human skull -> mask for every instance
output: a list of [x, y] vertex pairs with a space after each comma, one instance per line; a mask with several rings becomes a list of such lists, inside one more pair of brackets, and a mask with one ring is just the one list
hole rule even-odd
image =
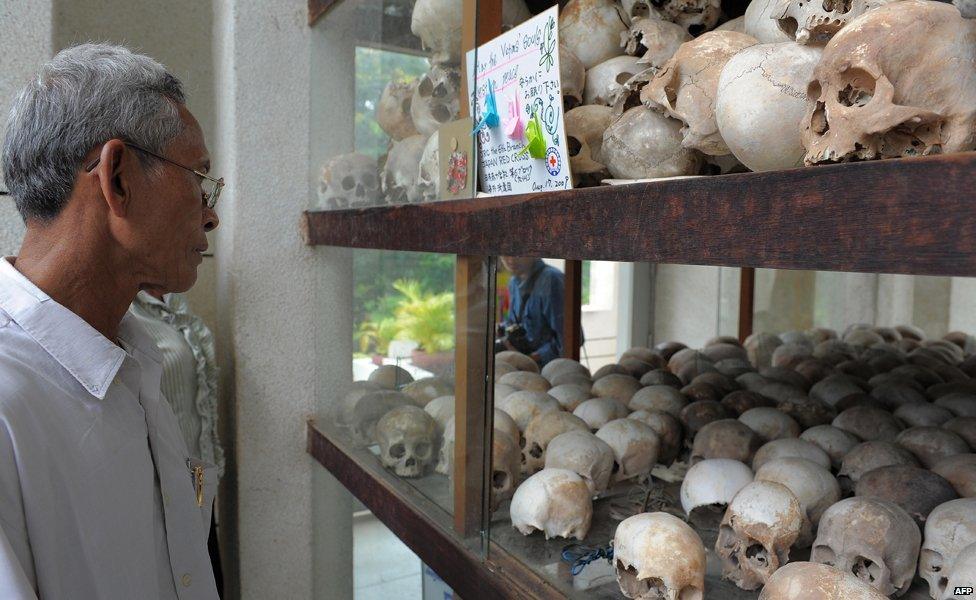
[[807, 562], [794, 562], [782, 567], [770, 576], [759, 596], [759, 600], [822, 600], [827, 598], [849, 600], [886, 600], [886, 597], [871, 586], [857, 578], [854, 574], [824, 564]]
[[349, 389], [339, 402], [334, 405], [332, 411], [332, 417], [340, 428], [349, 429], [352, 425], [353, 413], [355, 406], [363, 396], [375, 391], [383, 389], [378, 384], [368, 381], [354, 381], [351, 385]]
[[520, 431], [524, 432], [533, 418], [542, 412], [555, 411], [561, 410], [559, 403], [546, 393], [528, 390], [523, 390], [514, 393], [496, 403], [497, 407], [509, 414], [517, 424]]
[[976, 417], [955, 417], [942, 424], [942, 427], [955, 433], [967, 441], [967, 442], [973, 450], [976, 450]]
[[634, 394], [642, 387], [637, 379], [629, 375], [616, 373], [597, 379], [594, 382], [591, 392], [597, 397], [605, 397], [614, 398], [626, 406]]
[[856, 484], [865, 473], [884, 466], [900, 464], [917, 466], [918, 462], [909, 451], [891, 442], [883, 441], [870, 441], [859, 444], [850, 450], [843, 459], [838, 475], [839, 481], [845, 492], [851, 492]]
[[524, 535], [528, 535], [537, 530], [542, 531], [547, 539], [557, 537], [583, 539], [589, 530], [592, 517], [592, 502], [589, 488], [580, 476], [568, 469], [546, 468], [531, 476], [519, 485], [513, 496], [510, 509], [511, 525]]
[[607, 423], [596, 432], [597, 437], [603, 440], [614, 450], [614, 461], [612, 482], [616, 483], [640, 476], [650, 471], [657, 461], [660, 447], [660, 441], [657, 435], [651, 427], [639, 421], [632, 419], [622, 418]]
[[574, 385], [585, 388], [588, 392], [592, 387], [593, 381], [591, 377], [583, 373], [564, 371], [554, 374], [550, 381], [553, 387], [568, 384]]
[[411, 399], [403, 393], [390, 390], [377, 390], [363, 395], [353, 402], [344, 406], [342, 421], [348, 424], [350, 435], [355, 444], [361, 446], [367, 446], [376, 442], [376, 426], [381, 417], [396, 408], [405, 405], [413, 405]]
[[559, 14], [559, 39], [582, 63], [586, 70], [610, 58], [623, 54], [620, 44], [621, 35], [629, 30], [630, 19], [619, 4], [611, 0], [570, 0]]
[[693, 529], [679, 518], [664, 512], [636, 514], [620, 522], [615, 532], [613, 541], [614, 563], [618, 584], [624, 596], [636, 600], [666, 599], [671, 600], [702, 600], [704, 596], [705, 552], [701, 539]]
[[641, 91], [641, 100], [647, 107], [656, 109], [684, 123], [681, 133], [682, 137], [681, 147], [695, 149], [712, 156], [727, 155], [731, 151], [719, 133], [715, 117], [715, 102], [719, 79], [723, 67], [734, 54], [758, 42], [750, 36], [730, 31], [707, 32], [696, 39], [684, 43], [649, 84]]
[[541, 413], [534, 417], [527, 427], [525, 433], [525, 445], [521, 452], [521, 471], [525, 474], [533, 474], [542, 469], [545, 463], [546, 450], [552, 439], [562, 433], [573, 430], [589, 431], [589, 425], [578, 417], [570, 413], [562, 411], [551, 411]]
[[[742, 33], [746, 33], [745, 28], [745, 17], [743, 15], [729, 20], [721, 24], [714, 29], [717, 31], [733, 31]], [[754, 35], [754, 37], [758, 37]]]
[[697, 463], [688, 470], [680, 487], [680, 501], [687, 520], [701, 528], [714, 529], [722, 518], [726, 508], [738, 492], [753, 480], [753, 472], [749, 467], [739, 461], [728, 459], [707, 459]]
[[795, 438], [799, 436], [801, 431], [800, 426], [793, 418], [774, 408], [768, 407], [757, 407], [748, 410], [739, 416], [738, 420], [751, 428], [765, 441], [769, 441], [784, 438]]
[[609, 172], [602, 160], [601, 153], [604, 133], [610, 125], [612, 111], [609, 107], [587, 105], [575, 108], [564, 115], [564, 122], [567, 146], [570, 157], [570, 165], [574, 180], [597, 184], [599, 180], [609, 176]]
[[761, 407], [774, 407], [777, 402], [756, 392], [747, 390], [740, 390], [726, 395], [721, 402], [727, 406], [740, 416], [752, 408]]
[[610, 106], [613, 98], [619, 91], [622, 85], [637, 73], [645, 68], [638, 64], [638, 58], [627, 55], [610, 58], [595, 65], [587, 71], [584, 92], [584, 104]]
[[976, 28], [962, 17], [955, 7], [943, 3], [920, 0], [908, 0], [892, 3], [862, 15], [838, 33], [827, 45], [807, 91], [809, 107], [802, 125], [807, 164], [958, 152], [973, 149], [976, 142], [976, 74], [960, 73], [943, 65], [976, 62]]
[[954, 590], [960, 588], [972, 587], [973, 572], [976, 572], [976, 542], [961, 550], [955, 560], [950, 566], [948, 570], [948, 574], [949, 578], [945, 593], [942, 597], [942, 600], [963, 600], [963, 596], [959, 596], [954, 594], [950, 595], [949, 590]]
[[542, 392], [546, 392], [550, 389], [551, 385], [548, 380], [538, 373], [523, 371], [516, 371], [505, 375], [499, 379], [499, 383], [510, 385], [520, 390], [526, 390]]
[[545, 469], [557, 468], [568, 469], [576, 473], [584, 480], [592, 495], [606, 490], [610, 480], [614, 463], [613, 449], [605, 442], [593, 434], [585, 431], [571, 430], [556, 436], [549, 443], [545, 457]]
[[503, 431], [495, 429], [492, 438], [492, 469], [490, 489], [490, 511], [495, 512], [501, 502], [512, 497], [518, 483], [520, 467], [520, 454], [517, 441]]
[[922, 465], [930, 469], [941, 460], [949, 456], [968, 453], [970, 449], [967, 443], [960, 437], [951, 431], [937, 427], [927, 426], [923, 427], [912, 427], [901, 432], [894, 442], [913, 453]]
[[798, 0], [772, 0], [773, 9], [770, 15], [779, 30], [791, 40], [795, 39], [797, 43], [822, 46], [851, 21], [864, 13], [884, 5], [894, 0], [852, 0], [819, 2], [805, 2]]
[[963, 549], [976, 542], [976, 498], [962, 498], [947, 502], [935, 508], [930, 514], [925, 524], [925, 533], [918, 565], [920, 577], [928, 582], [931, 598], [936, 599], [941, 598], [946, 591], [950, 574], [948, 570]]
[[629, 413], [628, 408], [614, 398], [593, 398], [580, 403], [573, 412], [573, 415], [585, 422], [589, 430], [595, 432], [608, 422], [626, 417]]
[[446, 395], [436, 398], [424, 406], [424, 410], [434, 419], [437, 424], [439, 433], [442, 437], [448, 420], [455, 415], [455, 397], [452, 395]]
[[976, 417], [976, 395], [969, 393], [951, 393], [940, 397], [935, 400], [935, 405], [945, 408], [956, 416], [963, 417]]
[[410, 110], [414, 87], [412, 83], [404, 81], [391, 81], [384, 88], [376, 107], [376, 122], [390, 138], [396, 141], [412, 136], [418, 133], [413, 123]]
[[782, 484], [792, 491], [797, 498], [805, 515], [806, 519], [797, 543], [798, 547], [807, 547], [814, 541], [813, 534], [822, 515], [827, 508], [839, 500], [841, 491], [837, 481], [826, 468], [804, 458], [788, 457], [776, 459], [766, 463], [756, 471], [755, 477], [756, 481], [771, 481]]
[[887, 596], [904, 594], [911, 584], [915, 571], [921, 539], [920, 531], [910, 516], [898, 505], [881, 500], [856, 497], [840, 501], [828, 508], [821, 518], [816, 539], [811, 552], [810, 561], [826, 564], [851, 573]]
[[515, 367], [519, 370], [540, 373], [540, 366], [530, 357], [520, 352], [507, 350], [495, 353], [495, 362], [505, 362]]
[[[414, 35], [420, 38], [424, 48], [431, 52], [430, 60], [431, 64], [446, 64], [457, 65], [461, 62], [463, 5], [462, 0], [416, 0], [411, 17], [411, 30]], [[502, 0], [502, 28], [510, 28], [532, 17], [522, 0]]]
[[754, 367], [749, 363], [747, 359], [740, 359], [731, 358], [718, 361], [714, 364], [717, 371], [729, 377], [736, 378], [744, 374], [754, 371]]
[[588, 387], [576, 384], [563, 384], [552, 387], [547, 393], [557, 400], [564, 410], [572, 412], [583, 402], [592, 397]]
[[692, 39], [686, 30], [678, 24], [655, 17], [637, 19], [631, 25], [624, 39], [627, 54], [639, 58], [638, 63], [645, 66], [660, 68], [673, 56], [681, 44]]
[[658, 462], [664, 465], [669, 465], [677, 458], [682, 446], [683, 435], [680, 421], [670, 414], [658, 411], [637, 410], [626, 417], [637, 420], [650, 426], [658, 435], [660, 442]]
[[761, 439], [749, 427], [735, 419], [723, 419], [706, 424], [694, 437], [690, 461], [693, 464], [701, 460], [713, 458], [730, 458], [747, 464], [751, 463], [754, 454], [762, 444]]
[[398, 142], [393, 142], [388, 154], [387, 159], [381, 174], [382, 189], [387, 203], [394, 204], [419, 202], [421, 198], [421, 190], [418, 185], [420, 160], [427, 141], [425, 135], [421, 134], [406, 138]]
[[762, 44], [774, 43], [793, 42], [794, 38], [780, 29], [773, 17], [773, 11], [777, 9], [778, 0], [752, 0], [747, 7], [743, 19], [743, 32], [756, 38]]
[[947, 480], [961, 497], [976, 498], [976, 454], [960, 454], [945, 458], [934, 465], [931, 470]]
[[446, 422], [444, 428], [435, 469], [437, 473], [453, 477], [454, 454], [456, 437], [455, 420], [455, 416], [451, 415]]
[[627, 179], [668, 177], [695, 174], [700, 166], [700, 158], [692, 151], [681, 146], [681, 122], [649, 110], [643, 106], [635, 106], [622, 114], [620, 118], [612, 122], [604, 134], [602, 150], [603, 159], [613, 177]]
[[439, 132], [434, 132], [428, 139], [421, 157], [419, 167], [418, 186], [420, 191], [421, 201], [427, 201], [440, 199], [439, 143]]
[[816, 426], [830, 424], [837, 414], [833, 408], [821, 402], [802, 397], [792, 397], [778, 403], [776, 409], [783, 412], [797, 421], [802, 429], [810, 428]]
[[543, 377], [550, 381], [557, 373], [564, 372], [571, 372], [580, 373], [589, 376], [590, 374], [589, 369], [583, 365], [578, 361], [567, 358], [555, 358], [542, 367], [540, 373]]
[[847, 375], [841, 374], [837, 374], [826, 377], [812, 386], [810, 390], [810, 397], [823, 402], [831, 406], [836, 406], [839, 401], [848, 396], [855, 394], [860, 394], [865, 391], [858, 385], [854, 379]]
[[506, 398], [510, 395], [521, 390], [511, 385], [498, 382], [493, 385], [495, 403], [497, 403]]
[[[787, 43], [761, 44], [744, 49], [731, 58], [722, 70], [719, 78], [715, 106], [715, 119], [722, 139], [738, 160], [752, 171], [764, 171], [802, 167], [805, 152], [798, 125], [806, 110], [805, 88], [820, 58], [821, 50]], [[778, 353], [788, 346], [780, 346]]]
[[829, 425], [818, 425], [802, 432], [799, 438], [813, 443], [820, 447], [830, 458], [831, 464], [835, 470], [840, 469], [845, 456], [856, 446], [860, 443], [859, 439], [852, 434]]
[[680, 417], [681, 410], [688, 405], [688, 399], [677, 389], [669, 385], [650, 385], [639, 390], [631, 397], [628, 407], [633, 410], [661, 411], [670, 414], [675, 417]]
[[892, 414], [884, 410], [867, 406], [854, 406], [838, 414], [831, 424], [835, 427], [853, 434], [866, 441], [889, 440], [894, 440], [902, 430], [902, 426]]
[[892, 380], [890, 380], [879, 384], [872, 388], [871, 392], [871, 396], [878, 399], [886, 409], [894, 411], [902, 406], [914, 404], [927, 404], [928, 400], [926, 397], [914, 384], [907, 384]]
[[872, 470], [862, 475], [855, 487], [855, 496], [868, 497], [891, 501], [902, 507], [921, 527], [933, 509], [943, 503], [958, 497], [951, 484], [939, 475], [920, 468], [908, 465], [891, 465]]
[[806, 518], [795, 495], [782, 484], [768, 481], [754, 481], [742, 488], [730, 502], [721, 523], [715, 549], [722, 562], [722, 576], [742, 589], [753, 590], [762, 586], [776, 570], [788, 562], [790, 547], [796, 542]]
[[433, 66], [429, 72], [418, 78], [411, 105], [411, 116], [417, 130], [425, 139], [438, 130], [440, 126], [456, 119], [459, 113], [460, 70], [456, 68], [450, 67]]
[[662, 0], [651, 0], [652, 3], [665, 18], [680, 25], [692, 36], [697, 36], [715, 27], [721, 15], [721, 0]]
[[508, 413], [496, 407], [493, 411], [493, 422], [492, 420], [493, 429], [499, 430], [511, 437], [518, 445], [521, 438], [520, 430], [512, 417]]
[[793, 457], [803, 458], [811, 461], [828, 470], [832, 467], [829, 456], [817, 445], [806, 440], [795, 438], [784, 438], [770, 441], [760, 447], [752, 461], [753, 470], [758, 470], [766, 463], [780, 458]]
[[650, 371], [640, 378], [641, 386], [665, 385], [673, 387], [678, 390], [683, 385], [680, 379], [675, 375], [664, 368], [660, 368]]
[[776, 348], [784, 342], [776, 335], [768, 332], [757, 332], [747, 337], [743, 344], [747, 352], [748, 358], [750, 362], [757, 369], [771, 366], [771, 362], [772, 356]]
[[409, 405], [395, 408], [384, 415], [376, 424], [376, 439], [380, 447], [380, 458], [383, 465], [402, 477], [418, 477], [423, 475], [426, 468], [434, 455], [437, 442], [437, 423], [421, 407]]
[[560, 42], [559, 47], [560, 84], [564, 110], [564, 115], [573, 109], [581, 105], [583, 101], [583, 92], [586, 76], [586, 70], [583, 64], [566, 45]]
[[365, 207], [381, 203], [381, 193], [375, 160], [365, 155], [357, 153], [350, 153], [334, 157], [324, 166], [320, 175], [317, 189], [320, 209], [329, 210]]
[[897, 418], [908, 427], [929, 426], [940, 426], [953, 418], [953, 414], [947, 409], [933, 404], [917, 404], [912, 403], [902, 405], [895, 410], [894, 415]]
[[400, 390], [413, 400], [415, 404], [423, 408], [430, 402], [437, 398], [451, 394], [454, 391], [452, 383], [440, 377], [426, 377], [411, 382], [406, 385]]

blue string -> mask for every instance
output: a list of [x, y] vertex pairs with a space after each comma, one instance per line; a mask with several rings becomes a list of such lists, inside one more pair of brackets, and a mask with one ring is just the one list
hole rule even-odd
[[601, 547], [590, 546], [578, 543], [573, 543], [564, 547], [561, 554], [562, 561], [571, 564], [570, 573], [574, 576], [578, 575], [586, 565], [599, 559], [604, 558], [611, 562], [613, 555], [613, 550], [612, 545]]

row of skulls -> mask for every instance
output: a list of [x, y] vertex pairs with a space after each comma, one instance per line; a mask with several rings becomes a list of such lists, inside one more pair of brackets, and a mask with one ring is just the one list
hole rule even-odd
[[615, 0], [572, 0], [560, 17], [566, 130], [570, 145], [571, 164], [577, 185], [594, 185], [606, 178], [631, 179], [719, 173], [741, 170], [764, 171], [824, 163], [957, 152], [976, 148], [976, 24], [963, 17], [976, 16], [972, 3], [959, 1], [959, 7], [929, 0], [752, 0], [745, 15], [714, 28], [721, 8], [717, 1], [673, 0], [616, 4]]
[[[872, 598], [906, 593], [917, 571], [935, 599], [952, 597], [953, 587], [975, 572], [976, 536], [976, 339], [960, 333], [929, 341], [919, 328], [857, 325], [840, 335], [829, 329], [753, 335], [742, 344], [730, 337], [715, 338], [698, 351], [677, 343], [627, 350], [618, 361], [592, 374], [576, 360], [556, 359], [541, 369], [528, 357], [510, 351], [495, 355], [495, 406], [515, 423], [522, 456], [518, 474], [509, 464], [493, 463], [493, 474], [508, 483], [521, 478], [509, 508], [512, 525], [526, 536], [538, 530], [548, 537], [586, 538], [593, 518], [593, 498], [609, 487], [646, 475], [655, 464], [690, 463], [679, 493], [684, 514], [694, 525], [718, 530], [715, 552], [723, 561], [723, 576], [744, 589], [770, 588], [793, 548], [811, 549], [811, 561], [832, 567], [791, 568], [784, 572], [850, 591], [839, 597]], [[697, 558], [702, 543], [685, 522], [664, 516], [639, 515], [641, 524], [621, 522], [614, 539], [616, 573], [623, 593], [632, 598], [657, 598], [663, 587], [676, 597], [701, 597], [705, 563]], [[788, 599], [787, 586], [779, 582], [764, 597]], [[693, 541], [665, 545], [668, 536]]]
[[[956, 152], [976, 149], [976, 25], [963, 16], [976, 16], [976, 3], [958, 0], [958, 7], [931, 0], [752, 0], [743, 16], [716, 26], [721, 12], [719, 0], [571, 0], [560, 15], [560, 70], [568, 147], [575, 186], [596, 185], [605, 178], [638, 179], [750, 170], [761, 171], [832, 162]], [[439, 197], [438, 127], [459, 117], [461, 0], [419, 0], [413, 9], [412, 29], [430, 52], [431, 71], [414, 81], [389, 81], [376, 105], [376, 121], [392, 141], [380, 167], [369, 157], [356, 153], [337, 156], [325, 165], [318, 183], [321, 209], [429, 201]], [[515, 26], [530, 16], [522, 0], [505, 0], [503, 27]]]

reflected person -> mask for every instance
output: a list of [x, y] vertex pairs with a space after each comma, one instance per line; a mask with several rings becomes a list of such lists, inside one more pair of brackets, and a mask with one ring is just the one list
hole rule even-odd
[[504, 349], [516, 350], [528, 355], [541, 366], [562, 355], [563, 339], [564, 274], [539, 258], [502, 256], [501, 263], [513, 276], [509, 282], [510, 310], [504, 322], [500, 324], [499, 338], [496, 344], [496, 351]]

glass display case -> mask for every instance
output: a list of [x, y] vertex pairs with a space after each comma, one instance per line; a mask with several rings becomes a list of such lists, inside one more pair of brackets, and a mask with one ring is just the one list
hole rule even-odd
[[[678, 587], [693, 598], [755, 598], [780, 563], [791, 562], [843, 565], [838, 549], [816, 537], [845, 521], [828, 510], [846, 498], [880, 499], [894, 506], [891, 529], [904, 528], [899, 552], [914, 554], [912, 569], [878, 571], [880, 558], [852, 562], [838, 576], [913, 600], [929, 597], [925, 567], [915, 575], [925, 518], [942, 502], [973, 495], [976, 401], [972, 276], [976, 275], [976, 220], [967, 203], [976, 157], [971, 153], [755, 172], [698, 156], [692, 178], [631, 175], [627, 185], [596, 186], [615, 174], [579, 165], [572, 178], [578, 189], [499, 196], [477, 194], [479, 142], [473, 123], [486, 109], [468, 104], [465, 52], [549, 7], [533, 2], [516, 11], [506, 2], [351, 2], [337, 3], [317, 25], [343, 34], [320, 40], [322, 98], [313, 98], [313, 154], [321, 158], [308, 179], [317, 203], [304, 215], [303, 234], [310, 245], [353, 248], [353, 303], [352, 320], [356, 351], [347, 389], [334, 390], [331, 414], [309, 422], [308, 450], [463, 598], [622, 598]], [[797, 513], [793, 524], [780, 524], [770, 539], [750, 538], [728, 519], [733, 498], [748, 485]], [[880, 481], [875, 471], [844, 464], [845, 451], [873, 441], [888, 445], [887, 466], [904, 468]], [[466, 155], [469, 199], [450, 195], [444, 148]], [[714, 24], [707, 12], [670, 16], [689, 39]], [[581, 85], [553, 96], [570, 113], [587, 94]], [[589, 141], [568, 131], [570, 160], [589, 150]], [[660, 570], [666, 559], [649, 557], [657, 547], [670, 549], [677, 568]], [[741, 15], [745, 7], [728, 3], [722, 20]], [[652, 545], [646, 531], [671, 532]], [[640, 567], [644, 559], [658, 566], [650, 575]], [[626, 93], [617, 108], [635, 109]], [[488, 88], [475, 79], [479, 103]]]

